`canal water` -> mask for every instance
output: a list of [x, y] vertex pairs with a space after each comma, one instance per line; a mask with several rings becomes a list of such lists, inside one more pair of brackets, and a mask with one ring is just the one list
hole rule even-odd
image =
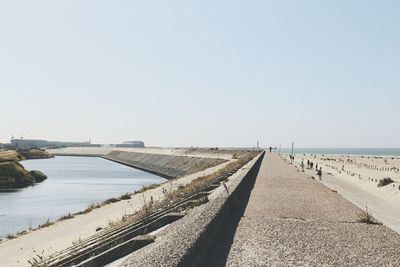
[[57, 157], [49, 159], [29, 160], [20, 162], [28, 170], [40, 170], [48, 176], [48, 179], [41, 183], [36, 184], [32, 186], [14, 191], [0, 191], [0, 237], [2, 237], [37, 226], [45, 222], [49, 219], [54, 220], [69, 213], [74, 213], [86, 209], [89, 204], [103, 201], [112, 197], [117, 197], [128, 192], [132, 192], [141, 188], [146, 185], [165, 182], [164, 178], [129, 167], [100, 158], [92, 157]]

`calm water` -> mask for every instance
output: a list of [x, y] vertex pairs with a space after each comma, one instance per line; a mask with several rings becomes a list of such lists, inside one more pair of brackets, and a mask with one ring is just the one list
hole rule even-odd
[[40, 170], [48, 176], [48, 179], [43, 182], [27, 188], [12, 192], [0, 192], [0, 237], [9, 234], [13, 234], [19, 231], [25, 230], [45, 222], [47, 219], [54, 220], [70, 212], [73, 213], [86, 209], [89, 204], [95, 202], [100, 202], [112, 197], [116, 197], [128, 192], [132, 192], [148, 184], [165, 182], [165, 179], [157, 176], [100, 158], [88, 157], [57, 157], [51, 159], [29, 160], [21, 162], [27, 170]]
[[[383, 156], [400, 156], [400, 148], [295, 148], [293, 153], [300, 154], [317, 154], [338, 155], [360, 155]], [[291, 148], [282, 148], [280, 153], [291, 153]]]

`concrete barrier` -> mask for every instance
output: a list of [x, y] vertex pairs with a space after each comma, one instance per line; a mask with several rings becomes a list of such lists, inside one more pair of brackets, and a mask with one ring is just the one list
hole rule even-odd
[[225, 226], [236, 222], [238, 223], [246, 207], [260, 167], [265, 153], [263, 153], [245, 176], [240, 183], [227, 199], [218, 212], [198, 238], [186, 255], [182, 257], [179, 266], [205, 266], [204, 260], [208, 258], [207, 256], [213, 249], [213, 245], [218, 237], [218, 235]]
[[157, 266], [209, 266], [204, 261], [214, 249], [213, 245], [219, 240], [227, 240], [218, 238], [218, 234], [229, 226], [230, 234], [233, 234], [246, 207], [260, 167], [265, 152], [263, 152], [245, 165], [236, 173], [212, 192], [209, 196], [209, 202], [195, 208], [179, 221], [168, 226], [161, 234], [156, 236], [156, 241], [140, 250], [133, 253], [123, 262], [118, 265], [123, 267], [134, 266], [150, 267]]
[[120, 151], [113, 151], [108, 154], [103, 156], [103, 158], [122, 164], [129, 166], [148, 172], [161, 176], [168, 179], [183, 176], [205, 170], [205, 169], [219, 165], [227, 161], [224, 159], [199, 157], [183, 156], [160, 154], [154, 154]]

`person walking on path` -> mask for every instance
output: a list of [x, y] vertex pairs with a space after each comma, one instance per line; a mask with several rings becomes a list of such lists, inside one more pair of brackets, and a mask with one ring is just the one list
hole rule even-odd
[[302, 172], [304, 172], [304, 166], [305, 168], [304, 164], [304, 160], [302, 158], [301, 164]]
[[319, 168], [317, 175], [318, 173], [319, 179], [320, 180], [322, 180], [322, 167], [320, 167], [320, 170]]

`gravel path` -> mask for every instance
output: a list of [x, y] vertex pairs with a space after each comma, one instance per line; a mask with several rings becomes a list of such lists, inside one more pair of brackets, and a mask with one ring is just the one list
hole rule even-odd
[[[357, 214], [362, 211], [336, 193], [314, 180], [308, 175], [300, 172], [276, 155], [270, 153], [264, 159], [248, 204], [243, 217], [240, 221], [231, 244], [222, 243], [216, 246], [214, 256], [210, 260], [209, 266], [355, 266], [400, 266], [400, 235], [383, 226], [362, 224], [356, 222]], [[223, 250], [229, 245], [230, 249], [227, 257], [221, 258], [224, 253], [217, 253]]]

